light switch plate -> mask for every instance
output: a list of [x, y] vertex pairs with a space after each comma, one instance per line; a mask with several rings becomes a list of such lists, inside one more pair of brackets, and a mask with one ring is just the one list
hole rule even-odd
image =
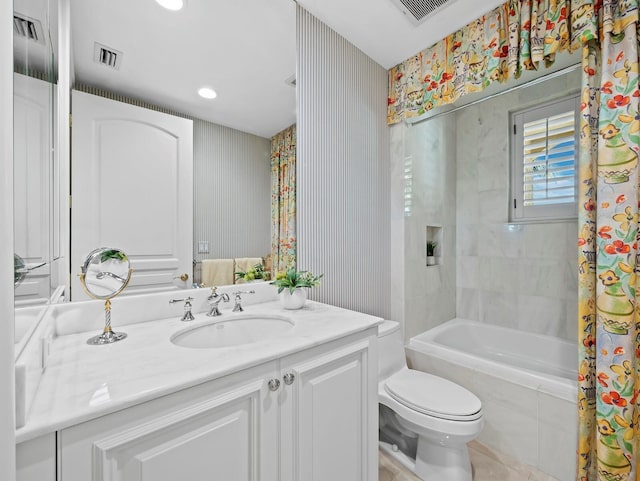
[[198, 244], [198, 253], [208, 253], [209, 251], [209, 242], [207, 241], [199, 241]]

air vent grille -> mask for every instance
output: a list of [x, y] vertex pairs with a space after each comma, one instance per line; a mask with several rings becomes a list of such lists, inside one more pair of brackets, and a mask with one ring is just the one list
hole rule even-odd
[[39, 21], [20, 14], [14, 13], [13, 21], [14, 29], [14, 34], [18, 37], [33, 41], [40, 43], [44, 43], [44, 37], [42, 31], [42, 27]]
[[453, 0], [392, 0], [403, 12], [413, 24], [417, 25], [421, 23], [443, 6]]
[[107, 67], [115, 69], [119, 69], [121, 64], [123, 54], [119, 51], [96, 42], [94, 46], [94, 61]]

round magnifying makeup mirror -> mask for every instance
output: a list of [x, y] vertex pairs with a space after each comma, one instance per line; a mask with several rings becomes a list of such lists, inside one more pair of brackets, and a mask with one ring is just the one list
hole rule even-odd
[[111, 299], [121, 293], [127, 286], [131, 278], [132, 271], [128, 257], [121, 249], [101, 247], [88, 254], [81, 268], [80, 281], [86, 293], [93, 299], [105, 299], [105, 326], [102, 334], [88, 339], [87, 344], [94, 345], [110, 344], [126, 338], [127, 334], [120, 332], [113, 332], [111, 328]]

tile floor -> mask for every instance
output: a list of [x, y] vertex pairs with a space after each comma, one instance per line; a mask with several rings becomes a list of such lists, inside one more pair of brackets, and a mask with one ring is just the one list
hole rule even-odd
[[[469, 448], [473, 471], [473, 481], [557, 481], [556, 479], [529, 466], [519, 463], [511, 458], [496, 451], [476, 441], [469, 443]], [[384, 452], [379, 451], [379, 481], [422, 481]]]

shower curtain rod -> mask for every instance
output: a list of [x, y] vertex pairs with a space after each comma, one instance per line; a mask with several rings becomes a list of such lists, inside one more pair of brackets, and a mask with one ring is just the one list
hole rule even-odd
[[468, 103], [443, 112], [440, 112], [428, 117], [414, 120], [405, 119], [405, 123], [411, 126], [422, 122], [431, 120], [441, 116], [453, 113], [457, 111], [483, 102], [508, 93], [546, 81], [570, 72], [581, 66], [581, 63], [576, 63], [532, 80], [500, 92], [495, 93]]

